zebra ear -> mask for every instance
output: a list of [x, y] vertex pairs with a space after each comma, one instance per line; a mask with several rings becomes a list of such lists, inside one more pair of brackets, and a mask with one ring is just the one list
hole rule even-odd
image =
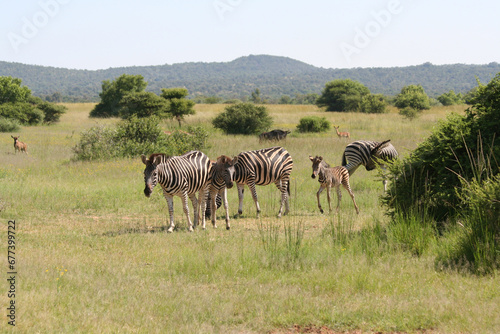
[[161, 155], [157, 155], [155, 156], [154, 157], [152, 163], [155, 165], [157, 165], [161, 163]]
[[237, 162], [238, 160], [238, 156], [234, 156], [232, 160], [233, 167]]
[[142, 156], [141, 154], [141, 159], [144, 164], [147, 165], [147, 157], [143, 154]]
[[315, 159], [311, 156], [309, 156], [309, 159], [312, 161]]

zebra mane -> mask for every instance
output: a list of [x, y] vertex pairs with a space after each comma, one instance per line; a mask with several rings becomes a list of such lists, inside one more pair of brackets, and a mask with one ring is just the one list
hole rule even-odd
[[156, 160], [154, 159], [160, 159], [161, 162], [164, 162], [170, 158], [171, 157], [167, 155], [162, 153], [154, 153], [152, 154], [151, 154], [148, 160], [152, 163]]

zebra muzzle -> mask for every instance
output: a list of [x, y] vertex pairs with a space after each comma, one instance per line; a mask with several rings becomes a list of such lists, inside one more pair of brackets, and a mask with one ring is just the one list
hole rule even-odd
[[152, 192], [152, 188], [151, 187], [147, 185], [144, 190], [144, 192], [145, 196], [149, 198]]

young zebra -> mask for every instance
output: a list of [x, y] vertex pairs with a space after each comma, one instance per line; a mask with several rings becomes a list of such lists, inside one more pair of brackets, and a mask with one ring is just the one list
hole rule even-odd
[[312, 162], [312, 168], [313, 172], [311, 176], [314, 179], [317, 175], [320, 187], [316, 195], [317, 195], [318, 207], [321, 213], [324, 212], [321, 206], [320, 197], [321, 192], [326, 188], [327, 190], [327, 198], [330, 212], [332, 211], [331, 204], [330, 191], [331, 187], [335, 187], [337, 190], [338, 203], [336, 211], [338, 212], [342, 196], [340, 189], [341, 184], [349, 192], [355, 207], [357, 214], [359, 214], [359, 209], [355, 201], [354, 195], [350, 187], [349, 180], [349, 172], [345, 167], [341, 166], [330, 168], [329, 164], [326, 163], [320, 155], [315, 157], [309, 156], [309, 158]]
[[223, 155], [219, 157], [215, 163], [212, 162], [212, 170], [208, 190], [208, 194], [204, 194], [209, 198], [205, 201], [210, 204], [207, 207], [206, 212], [210, 212], [210, 216], [204, 215], [202, 225], [205, 230], [205, 218], [210, 217], [214, 228], [216, 228], [216, 209], [221, 206], [220, 202], [224, 202], [226, 225], [226, 230], [230, 229], [228, 204], [227, 197], [227, 188], [233, 188], [233, 181], [232, 181], [235, 169], [231, 158], [227, 156]]
[[181, 197], [183, 208], [187, 218], [189, 231], [193, 231], [193, 225], [189, 216], [188, 197], [190, 198], [193, 206], [194, 214], [194, 226], [198, 225], [200, 207], [205, 208], [205, 197], [200, 195], [201, 205], [197, 201], [196, 192], [200, 192], [204, 194], [209, 180], [211, 169], [211, 164], [209, 159], [204, 153], [197, 151], [192, 151], [180, 156], [169, 157], [163, 154], [153, 154], [147, 159], [145, 155], [141, 156], [142, 161], [146, 166], [144, 173], [145, 187], [144, 192], [147, 198], [150, 196], [155, 186], [160, 184], [168, 204], [170, 219], [170, 224], [167, 232], [172, 232], [174, 228], [173, 200], [173, 196], [177, 196]]
[[[258, 218], [261, 211], [256, 191], [256, 185], [267, 185], [274, 183], [281, 192], [281, 202], [278, 217], [289, 212], [289, 180], [293, 165], [293, 161], [287, 150], [281, 147], [274, 147], [270, 148], [243, 152], [233, 158], [232, 163], [235, 169], [234, 174], [233, 181], [237, 183], [239, 202], [238, 214], [241, 216], [242, 212], [244, 193], [244, 185], [246, 184], [250, 189], [256, 208]], [[285, 210], [283, 214], [283, 206], [285, 206]]]
[[[390, 140], [380, 142], [360, 140], [349, 144], [345, 149], [342, 158], [342, 166], [345, 166], [351, 176], [360, 165], [365, 165], [366, 170], [370, 171], [376, 168], [378, 164], [381, 168], [385, 168], [384, 162], [390, 162], [390, 161], [398, 158], [398, 152], [390, 142]], [[384, 191], [386, 191], [387, 184], [387, 180], [383, 179]]]

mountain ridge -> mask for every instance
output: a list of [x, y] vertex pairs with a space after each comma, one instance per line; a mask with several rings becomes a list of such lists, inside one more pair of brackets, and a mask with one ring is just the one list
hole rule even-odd
[[320, 94], [326, 83], [333, 80], [347, 78], [361, 82], [369, 88], [371, 92], [387, 95], [397, 95], [403, 86], [411, 84], [421, 84], [429, 96], [435, 97], [452, 89], [463, 94], [477, 85], [476, 78], [485, 83], [491, 80], [500, 70], [500, 64], [493, 62], [485, 65], [463, 64], [435, 65], [428, 63], [403, 67], [383, 67], [340, 69], [318, 67], [287, 57], [264, 55], [241, 56], [229, 62], [191, 62], [145, 66], [129, 66], [95, 70], [73, 69], [0, 61], [0, 76], [10, 76], [22, 79], [23, 83], [31, 89], [34, 95], [45, 96], [58, 92], [62, 95], [77, 101], [98, 101], [102, 80], [112, 80], [123, 74], [142, 75], [148, 83], [147, 90], [159, 93], [161, 88], [186, 87], [190, 93], [190, 97], [202, 96], [218, 96], [226, 99], [247, 97], [258, 87], [262, 96], [277, 99], [284, 95], [306, 94], [315, 93]]

